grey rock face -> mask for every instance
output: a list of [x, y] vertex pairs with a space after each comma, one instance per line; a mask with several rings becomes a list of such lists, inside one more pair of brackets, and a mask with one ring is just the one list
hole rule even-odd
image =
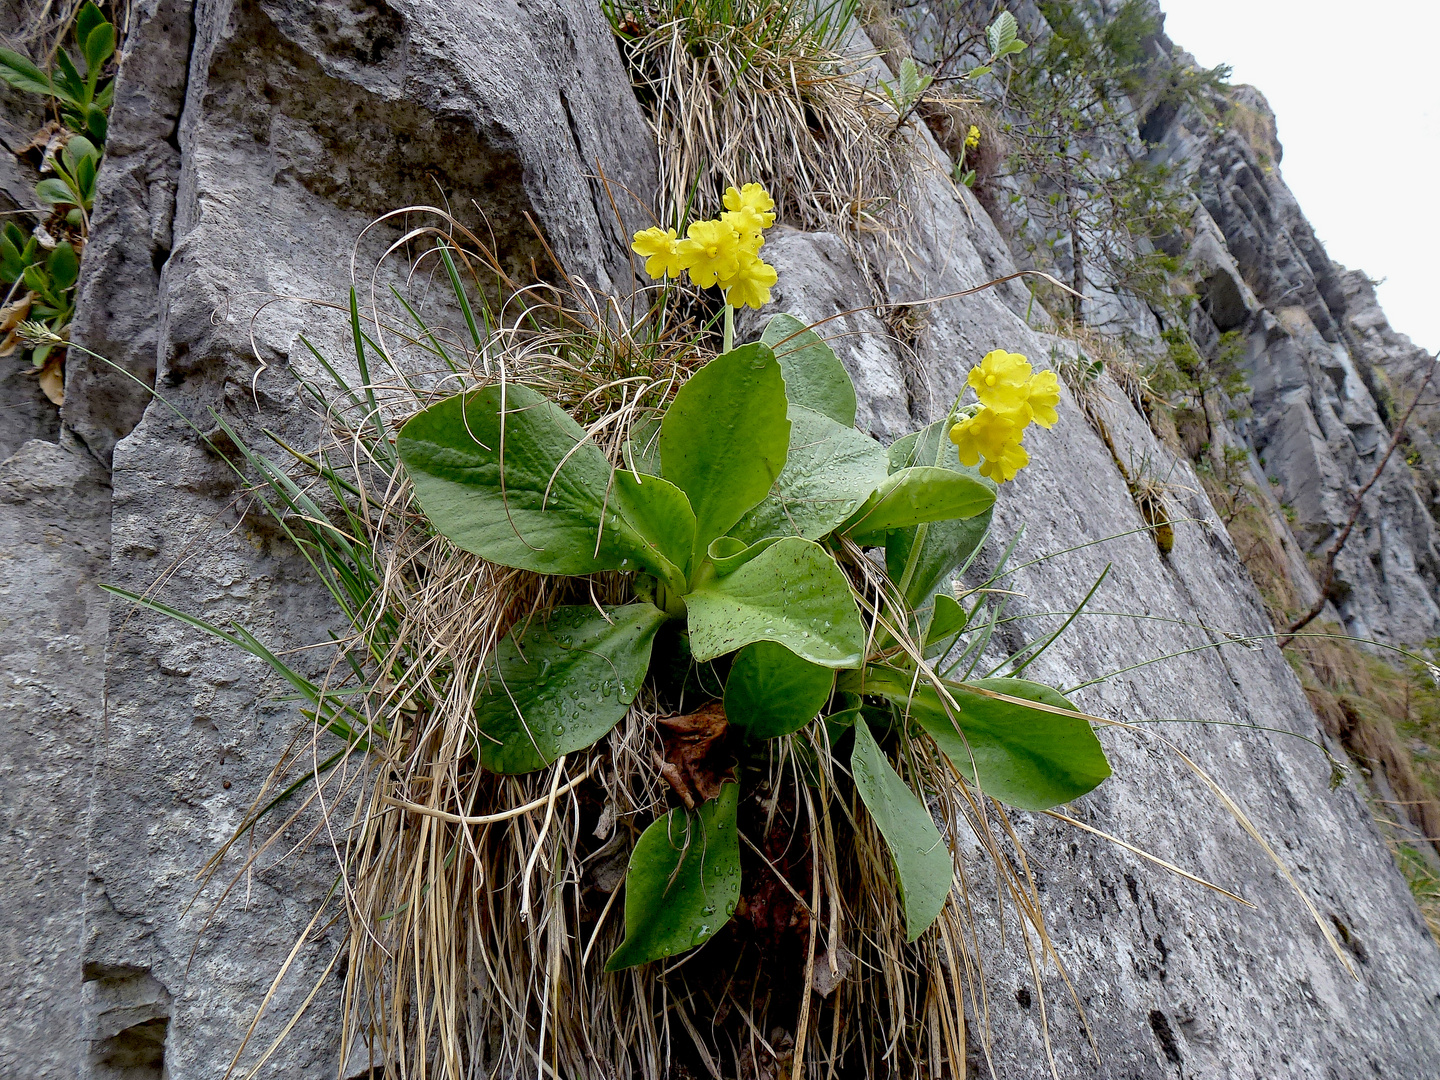
[[[1118, 538], [1029, 566], [1001, 583], [1023, 594], [984, 669], [1054, 629], [1109, 567], [1089, 610], [1132, 614], [1082, 616], [1026, 674], [1056, 686], [1074, 686], [1155, 657], [1182, 654], [1076, 692], [1079, 707], [1136, 727], [1101, 731], [1116, 774], [1072, 810], [1080, 820], [1246, 896], [1259, 910], [1242, 909], [1155, 868], [1118, 846], [1042, 816], [1016, 814], [1056, 951], [1066, 967], [1098, 1051], [1092, 1051], [1066, 985], [1047, 963], [1038, 982], [1026, 963], [1015, 913], [986, 905], [995, 892], [977, 846], [972, 887], [987, 978], [993, 1063], [1001, 1077], [1050, 1076], [1041, 1008], [1047, 1009], [1049, 1046], [1061, 1075], [1109, 1077], [1424, 1076], [1440, 1050], [1440, 958], [1355, 789], [1330, 790], [1328, 763], [1313, 747], [1283, 734], [1325, 739], [1298, 683], [1273, 645], [1229, 645], [1227, 635], [1265, 635], [1272, 629], [1242, 565], [1186, 461], [1174, 462], [1176, 542], [1166, 558], [1146, 534], [1120, 535], [1144, 527], [1112, 456], [1067, 395], [1058, 427], [1026, 436], [1034, 464], [1002, 490], [984, 571], [1022, 528], [1019, 564], [1111, 535]], [[925, 306], [924, 328], [914, 341], [836, 333], [834, 343], [865, 395], [872, 423], [888, 436], [943, 415], [971, 365], [993, 347], [1023, 352], [1044, 366], [1074, 345], [1030, 330], [994, 292]], [[947, 294], [982, 283], [995, 271], [973, 238], [987, 223], [968, 193], [929, 176], [919, 186], [920, 252], [882, 268], [891, 303]], [[812, 320], [858, 305], [868, 277], [835, 237], [786, 234], [767, 247], [784, 283], [781, 307]], [[1189, 756], [1246, 810], [1292, 868], [1359, 975], [1354, 980], [1330, 951], [1302, 904], [1213, 794], [1157, 737], [1163, 735]], [[1105, 418], [1121, 460], [1174, 461], [1118, 388], [1105, 380]], [[978, 1039], [971, 1065], [985, 1073]]]
[[0, 685], [0, 780], [7, 795], [0, 802], [0, 1014], [0, 1077], [74, 1077], [82, 1022], [80, 897], [85, 875], [85, 823], [88, 815], [92, 748], [101, 726], [107, 605], [96, 584], [104, 580], [108, 562], [109, 487], [107, 474], [72, 439], [67, 446], [36, 439], [27, 442], [0, 464], [0, 655], [5, 659]]
[[[64, 434], [0, 430], [1, 639], [7, 660], [0, 756], [8, 778], [0, 877], [7, 913], [0, 1077], [220, 1076], [338, 869], [334, 850], [309, 838], [304, 818], [228, 892], [238, 856], [202, 888], [196, 875], [238, 824], [302, 722], [265, 667], [189, 628], [97, 594], [101, 578], [221, 624], [236, 620], [276, 649], [322, 642], [342, 621], [300, 557], [245, 502], [230, 467], [195, 434], [216, 429], [211, 409], [251, 437], [265, 426], [302, 445], [316, 429], [296, 381], [320, 375], [300, 336], [338, 359], [347, 316], [302, 301], [343, 301], [353, 256], [363, 297], [374, 258], [398, 231], [361, 232], [380, 213], [446, 198], [520, 282], [549, 271], [528, 213], [569, 273], [606, 290], [629, 287], [627, 187], [647, 202], [653, 187], [653, 144], [599, 12], [579, 0], [308, 3], [303, 0], [141, 0], [133, 13], [75, 336], [165, 396], [151, 404], [129, 379], [73, 355]], [[1007, 1078], [1049, 1075], [1039, 1018], [1042, 1001], [1060, 1075], [1149, 1077], [1422, 1076], [1440, 1055], [1440, 959], [1354, 790], [1330, 790], [1324, 757], [1286, 732], [1322, 739], [1300, 687], [1276, 651], [1231, 641], [1268, 628], [1245, 572], [1183, 461], [1175, 473], [1176, 549], [1167, 559], [1140, 533], [1024, 567], [1006, 582], [1021, 594], [997, 637], [1005, 652], [1042, 637], [1110, 565], [1090, 610], [1174, 619], [1084, 615], [1029, 671], [1063, 687], [1168, 653], [1197, 650], [1077, 691], [1077, 704], [1116, 721], [1202, 720], [1104, 732], [1117, 775], [1073, 815], [1248, 897], [1260, 910], [1238, 909], [1108, 843], [1044, 816], [1017, 815], [1058, 955], [1066, 964], [1101, 1054], [1098, 1066], [1052, 964], [1033, 977], [1013, 918], [986, 907], [983, 860], [973, 859], [995, 1065]], [[1026, 293], [1017, 286], [925, 304], [1013, 269], [1003, 236], [969, 193], [927, 170], [911, 193], [916, 232], [905, 250], [854, 248], [835, 236], [778, 230], [765, 251], [782, 273], [774, 307], [814, 321], [865, 306], [880, 288], [889, 318], [859, 310], [825, 324], [861, 395], [861, 425], [888, 439], [942, 414], [983, 352], [1004, 346], [1047, 366], [1073, 346], [1024, 325]], [[1286, 484], [1351, 482], [1375, 434], [1374, 371], [1401, 380], [1384, 323], [1351, 275], [1316, 271], [1300, 225], [1278, 196], [1259, 218], [1240, 209], [1245, 182], [1218, 201], [1208, 258], [1212, 325], [1243, 330], [1255, 347], [1256, 439], [1294, 472]], [[1142, 527], [1114, 460], [1068, 398], [1058, 427], [1028, 438], [1035, 464], [1003, 492], [996, 543], [1024, 530], [1018, 562]], [[284, 1077], [355, 1075], [365, 1066], [338, 1044], [338, 934], [325, 929], [308, 935], [241, 1059], [251, 1064], [316, 986], [308, 1011], [267, 1068]], [[1423, 532], [1399, 495], [1373, 520], [1391, 567], [1352, 569], [1357, 618], [1389, 619], [1404, 582], [1425, 580]], [[1253, 815], [1342, 941], [1359, 980], [1350, 979], [1266, 857], [1153, 733], [1170, 737]], [[1168, 458], [1115, 387], [1105, 411], [1119, 456]], [[1305, 265], [1314, 291], [1287, 307], [1272, 292]], [[1311, 511], [1318, 529], [1334, 515], [1322, 489]], [[616, 223], [601, 173], [611, 181], [626, 221]]]

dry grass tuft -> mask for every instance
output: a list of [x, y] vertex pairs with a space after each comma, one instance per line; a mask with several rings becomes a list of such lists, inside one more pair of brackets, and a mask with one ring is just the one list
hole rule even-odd
[[[508, 778], [478, 768], [472, 705], [494, 647], [511, 627], [562, 603], [622, 603], [633, 595], [626, 575], [557, 579], [495, 566], [457, 549], [429, 529], [393, 456], [393, 429], [434, 397], [504, 378], [544, 388], [567, 406], [614, 462], [635, 426], [655, 416], [702, 355], [694, 326], [669, 323], [663, 296], [650, 307], [598, 298], [571, 284], [515, 289], [476, 239], [449, 222], [408, 232], [390, 252], [422, 247], [409, 276], [471, 276], [471, 297], [498, 286], [513, 293], [503, 310], [441, 311], [475, 329], [454, 333], [373, 299], [368, 319], [353, 310], [370, 371], [358, 383], [322, 359], [335, 385], [309, 387], [324, 411], [326, 436], [282, 467], [236, 441], [259, 476], [253, 494], [315, 565], [355, 627], [308, 695], [314, 724], [278, 765], [241, 829], [206, 869], [213, 878], [252, 840], [231, 879], [231, 890], [263, 859], [318, 842], [334, 849], [340, 881], [306, 933], [340, 920], [346, 942], [306, 999], [307, 1005], [344, 957], [342, 1046], [387, 1074], [454, 1078], [484, 1075], [591, 1078], [742, 1077], [959, 1074], [974, 1046], [988, 1046], [983, 942], [976, 931], [975, 904], [1013, 908], [1036, 980], [1058, 956], [1050, 942], [1024, 852], [1001, 808], [972, 789], [928, 738], [902, 735], [894, 766], [916, 790], [934, 790], [956, 863], [956, 886], [934, 929], [909, 945], [890, 855], [819, 721], [742, 759], [749, 783], [740, 808], [745, 889], [734, 920], [706, 946], [674, 962], [606, 975], [602, 965], [623, 936], [620, 882], [634, 840], [673, 800], [656, 767], [657, 718], [676, 712], [651, 683], [610, 736], [536, 774]], [[841, 557], [875, 633], [887, 627], [913, 657], [925, 662], [888, 580], [855, 548]], [[247, 1077], [258, 1073], [284, 1033], [267, 1046], [240, 1047]], [[987, 868], [982, 895], [971, 894], [975, 847]], [[289, 974], [285, 965], [260, 1011]]]
[[896, 114], [882, 99], [852, 76], [860, 64], [844, 55], [845, 37], [854, 6], [847, 0], [817, 6], [795, 0], [621, 0], [608, 8], [641, 100], [649, 114], [658, 141], [660, 166], [659, 217], [669, 227], [717, 214], [725, 187], [762, 182], [775, 198], [780, 219], [805, 228], [848, 232], [880, 230], [893, 216], [906, 170], [907, 140], [896, 137]]

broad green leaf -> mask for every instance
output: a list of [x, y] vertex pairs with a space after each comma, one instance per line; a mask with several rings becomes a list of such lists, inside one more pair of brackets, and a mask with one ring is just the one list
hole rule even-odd
[[625, 446], [623, 459], [626, 466], [639, 472], [654, 475], [661, 475], [661, 468], [659, 450], [660, 418], [654, 417], [640, 421], [633, 426]]
[[705, 943], [729, 921], [740, 897], [741, 871], [737, 820], [739, 785], [726, 782], [717, 797], [692, 812], [678, 807], [648, 826], [632, 852], [625, 881], [625, 939], [607, 961], [606, 970], [611, 972], [682, 953]]
[[485, 694], [478, 700], [475, 712], [481, 761], [485, 768], [511, 775], [539, 770], [564, 754], [586, 748], [608, 733], [631, 706], [648, 668], [654, 636], [666, 615], [646, 602], [599, 610], [592, 606], [556, 607], [545, 623], [514, 630], [498, 646]]
[[35, 264], [31, 264], [25, 267], [22, 276], [26, 287], [44, 296], [49, 294], [51, 287], [51, 280], [43, 267]]
[[13, 87], [25, 92], [49, 96], [54, 93], [50, 78], [25, 56], [8, 49], [0, 48], [0, 78]]
[[819, 540], [837, 527], [887, 479], [887, 452], [871, 437], [822, 414], [792, 403], [789, 408], [791, 427], [790, 444], [785, 466], [765, 499], [741, 518], [731, 533], [747, 541], [775, 535], [796, 535]]
[[952, 856], [924, 803], [897, 774], [877, 744], [865, 721], [857, 717], [854, 723], [854, 744], [851, 756], [851, 768], [857, 791], [891, 850], [906, 916], [907, 941], [913, 941], [936, 920], [949, 894], [954, 872]]
[[726, 576], [745, 564], [782, 538], [770, 537], [750, 544], [731, 536], [723, 536], [715, 539], [707, 549], [707, 557], [710, 561], [717, 576]]
[[857, 400], [852, 381], [843, 365], [823, 339], [798, 319], [788, 314], [778, 314], [769, 321], [760, 340], [774, 351], [783, 374], [787, 399], [792, 403], [825, 415], [845, 427], [853, 427], [856, 419]]
[[40, 181], [36, 186], [35, 191], [37, 200], [43, 204], [53, 206], [59, 204], [77, 204], [78, 197], [62, 179], [51, 177]]
[[658, 476], [641, 474], [637, 476], [626, 470], [615, 470], [612, 503], [623, 519], [642, 537], [645, 542], [677, 569], [688, 559], [694, 531], [694, 516], [683, 492]]
[[107, 23], [96, 27], [83, 42], [81, 50], [86, 62], [87, 75], [92, 75], [98, 71], [114, 52], [116, 43], [114, 27]]
[[995, 491], [978, 479], [943, 468], [919, 466], [900, 470], [887, 477], [865, 505], [857, 510], [843, 530], [861, 545], [882, 545], [889, 530], [930, 522], [972, 518], [991, 509], [995, 499]]
[[683, 494], [660, 478], [621, 476], [566, 412], [530, 388], [513, 384], [506, 387], [502, 461], [501, 387], [491, 386], [443, 400], [407, 421], [397, 440], [397, 449], [414, 486], [417, 500], [435, 528], [460, 547], [497, 563], [543, 573], [570, 575], [643, 568], [683, 591], [683, 577], [666, 552], [674, 552], [692, 524]]
[[[924, 524], [891, 531], [885, 540], [887, 573], [898, 587], [909, 574], [903, 593], [911, 607], [919, 607], [948, 574], [969, 559], [986, 535], [993, 514], [993, 508], [971, 518]], [[893, 473], [915, 465], [943, 467], [963, 474], [995, 491], [994, 482], [979, 475], [978, 470], [960, 464], [954, 442], [949, 441], [946, 421], [941, 420], [895, 442], [890, 449], [890, 468]]]
[[903, 673], [871, 669], [866, 672], [865, 691], [884, 696], [903, 709], [927, 731], [957, 768], [976, 782], [983, 792], [1013, 807], [1041, 811], [1072, 800], [1092, 790], [1111, 774], [1109, 764], [1088, 720], [1075, 716], [1065, 716], [978, 694], [967, 688], [984, 689], [1070, 711], [1074, 707], [1054, 689], [1023, 679], [995, 678], [945, 684], [960, 708], [958, 732], [934, 687], [922, 681], [911, 697], [909, 677]]
[[93, 143], [82, 135], [75, 135], [69, 139], [61, 152], [61, 159], [67, 171], [74, 176], [81, 161], [87, 158], [98, 159], [99, 152]]
[[96, 157], [84, 157], [78, 161], [75, 173], [76, 185], [84, 206], [88, 209], [93, 203], [96, 174]]
[[686, 598], [691, 650], [697, 662], [709, 661], [758, 640], [776, 641], [807, 660], [828, 668], [853, 668], [861, 662], [866, 637], [846, 577], [828, 552], [813, 542], [795, 536], [780, 539], [726, 577], [702, 575]]
[[757, 641], [745, 646], [736, 656], [725, 685], [724, 706], [727, 720], [744, 728], [751, 739], [760, 740], [778, 737], [800, 729], [818, 714], [830, 698], [834, 682], [834, 671], [803, 659], [784, 647], [771, 641]]
[[95, 29], [106, 22], [105, 18], [99, 9], [94, 3], [89, 0], [77, 11], [74, 27], [75, 38], [83, 47], [89, 36]]
[[1027, 43], [1018, 40], [1014, 40], [1005, 45], [997, 54], [997, 58], [1001, 58], [1024, 51], [1028, 47]]
[[7, 236], [0, 239], [0, 280], [8, 284], [14, 282], [23, 274], [27, 264], [14, 243]]
[[52, 251], [47, 260], [46, 269], [57, 290], [63, 291], [74, 285], [78, 277], [79, 261], [73, 247], [69, 241], [61, 241]]
[[694, 565], [698, 565], [712, 539], [728, 532], [744, 514], [762, 500], [784, 467], [790, 433], [781, 369], [768, 347], [755, 342], [719, 356], [700, 369], [681, 387], [662, 421], [659, 445], [663, 476], [686, 493], [695, 512]]
[[944, 593], [938, 593], [934, 599], [933, 613], [926, 628], [925, 641], [925, 656], [933, 655], [932, 649], [938, 648], [961, 631], [966, 625], [967, 615], [963, 607], [952, 597]]
[[104, 109], [92, 103], [85, 109], [83, 128], [96, 144], [103, 145], [107, 139], [108, 131], [108, 121]]
[[987, 44], [992, 56], [999, 56], [1017, 39], [1018, 27], [1015, 17], [1009, 11], [1002, 11], [987, 29], [986, 34]]

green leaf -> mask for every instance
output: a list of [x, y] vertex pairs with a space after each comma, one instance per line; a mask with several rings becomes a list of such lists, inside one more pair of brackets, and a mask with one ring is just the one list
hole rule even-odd
[[93, 143], [82, 135], [74, 135], [66, 143], [61, 152], [61, 159], [67, 172], [74, 176], [81, 161], [87, 159], [98, 159], [100, 153]]
[[25, 92], [49, 96], [54, 95], [54, 89], [48, 76], [25, 56], [8, 49], [0, 48], [0, 78], [13, 87]]
[[818, 714], [830, 698], [834, 682], [834, 671], [803, 659], [781, 645], [768, 641], [758, 641], [745, 646], [737, 655], [725, 684], [724, 707], [727, 720], [744, 728], [750, 739], [761, 740], [779, 737], [800, 729]]
[[893, 769], [862, 718], [854, 721], [854, 744], [851, 756], [851, 768], [857, 791], [877, 825], [893, 857], [906, 918], [907, 940], [912, 942], [938, 918], [950, 891], [954, 870], [952, 856], [926, 806]]
[[690, 812], [678, 807], [648, 826], [632, 852], [625, 881], [625, 939], [607, 961], [605, 971], [612, 972], [685, 952], [706, 942], [728, 922], [740, 897], [741, 873], [737, 819], [739, 786], [726, 782], [717, 798]]
[[686, 599], [691, 649], [696, 661], [704, 663], [758, 640], [776, 641], [805, 659], [828, 668], [850, 668], [860, 664], [866, 638], [847, 579], [829, 553], [815, 543], [798, 537], [782, 538], [726, 577], [702, 576]]
[[722, 536], [713, 541], [707, 549], [707, 556], [713, 567], [716, 575], [722, 577], [728, 575], [748, 562], [777, 542], [783, 537], [769, 537], [748, 545], [741, 540], [731, 536]]
[[747, 541], [775, 535], [798, 535], [817, 540], [834, 530], [887, 479], [887, 452], [872, 437], [793, 402], [788, 409], [791, 429], [789, 450], [785, 465], [769, 494], [737, 523], [731, 533]]
[[86, 102], [86, 84], [68, 53], [63, 49], [56, 52], [56, 63], [59, 70], [58, 76], [53, 80], [54, 94], [62, 100], [77, 107], [82, 107]]
[[87, 209], [93, 205], [95, 180], [96, 176], [96, 157], [83, 157], [77, 164], [75, 172], [76, 185], [83, 204]]
[[0, 238], [0, 279], [7, 283], [11, 283], [19, 279], [24, 272], [27, 264], [21, 256], [19, 250], [7, 234], [4, 238]]
[[87, 0], [76, 14], [74, 27], [76, 40], [83, 48], [90, 34], [98, 27], [107, 23], [100, 10], [94, 3]]
[[954, 598], [944, 593], [940, 593], [935, 596], [932, 616], [926, 629], [925, 644], [925, 654], [930, 657], [932, 647], [938, 647], [963, 630], [968, 620], [965, 610]]
[[683, 576], [669, 557], [692, 523], [683, 494], [659, 477], [642, 477], [641, 482], [614, 470], [581, 428], [565, 411], [530, 388], [513, 384], [506, 387], [502, 458], [501, 387], [491, 386], [443, 400], [407, 421], [397, 440], [397, 451], [413, 482], [417, 500], [436, 529], [460, 547], [496, 563], [544, 573], [575, 575], [607, 570], [645, 568], [683, 592]]
[[987, 29], [986, 34], [987, 44], [992, 56], [997, 57], [1004, 54], [1004, 50], [1017, 40], [1018, 25], [1014, 16], [1009, 11], [1002, 11]]
[[1001, 58], [1024, 51], [1028, 46], [1026, 42], [1015, 40], [1008, 43], [996, 54], [997, 58]]
[[78, 276], [79, 260], [70, 241], [62, 241], [53, 250], [47, 260], [47, 271], [57, 290], [62, 292], [74, 285]]
[[865, 691], [882, 695], [910, 714], [933, 738], [958, 770], [977, 782], [982, 791], [1005, 804], [1027, 810], [1045, 810], [1090, 792], [1110, 775], [1110, 766], [1088, 720], [1075, 716], [1066, 716], [975, 693], [973, 687], [1072, 711], [1074, 707], [1053, 688], [1021, 679], [997, 678], [945, 684], [960, 708], [958, 732], [934, 687], [922, 682], [911, 697], [909, 676], [902, 672], [867, 669]]
[[[912, 608], [918, 608], [950, 572], [970, 558], [989, 530], [993, 508], [971, 518], [931, 523], [891, 531], [886, 538], [886, 567], [891, 580], [899, 587], [909, 567], [910, 577], [903, 594]], [[949, 440], [943, 419], [896, 442], [890, 449], [890, 469], [896, 471], [919, 464], [943, 467], [963, 474], [995, 491], [995, 484], [959, 462], [955, 445]]]
[[964, 78], [977, 78], [990, 73], [993, 69], [991, 65], [982, 65], [972, 69], [965, 73]]
[[108, 122], [105, 111], [97, 105], [92, 104], [86, 107], [83, 126], [85, 131], [96, 144], [103, 145], [108, 136]]
[[979, 480], [947, 469], [917, 465], [892, 474], [885, 479], [865, 506], [857, 510], [843, 530], [862, 545], [884, 544], [886, 531], [929, 522], [971, 518], [990, 510], [995, 500], [995, 491]]
[[762, 500], [785, 465], [790, 432], [781, 368], [768, 347], [755, 342], [719, 356], [700, 369], [678, 391], [663, 420], [659, 440], [662, 475], [686, 493], [695, 512], [694, 562], [697, 566], [711, 541], [729, 531], [744, 514]]
[[78, 204], [78, 197], [63, 180], [56, 177], [50, 177], [40, 181], [37, 185], [35, 191], [37, 200], [46, 205]]
[[497, 648], [487, 693], [478, 701], [475, 711], [481, 760], [484, 767], [505, 774], [528, 773], [547, 766], [561, 755], [586, 748], [608, 733], [629, 709], [648, 669], [654, 635], [666, 616], [651, 604], [637, 603], [600, 611], [592, 606], [556, 607], [545, 624], [531, 624], [517, 640], [518, 626]]
[[48, 295], [51, 287], [50, 279], [44, 268], [38, 265], [30, 264], [24, 269], [22, 277], [27, 288], [43, 295]]
[[798, 319], [788, 314], [780, 314], [770, 319], [760, 340], [774, 351], [784, 378], [787, 399], [791, 402], [827, 416], [845, 427], [854, 427], [857, 405], [856, 394], [848, 372], [825, 341]]
[[116, 43], [114, 27], [105, 22], [93, 30], [81, 45], [81, 51], [86, 61], [87, 75], [93, 75], [99, 71], [115, 50]]

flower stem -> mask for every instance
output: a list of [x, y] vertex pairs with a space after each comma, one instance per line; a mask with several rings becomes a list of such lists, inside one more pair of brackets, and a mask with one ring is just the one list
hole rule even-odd
[[734, 308], [727, 303], [725, 307], [724, 318], [723, 341], [722, 353], [727, 353], [732, 350], [734, 342]]

